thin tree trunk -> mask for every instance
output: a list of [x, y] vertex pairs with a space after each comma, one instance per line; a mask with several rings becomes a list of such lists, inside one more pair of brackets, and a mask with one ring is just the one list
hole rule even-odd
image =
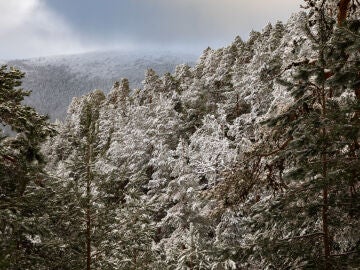
[[[324, 253], [325, 265], [325, 269], [330, 269], [330, 241], [329, 236], [328, 215], [328, 189], [326, 184], [323, 190], [323, 198], [322, 217], [322, 221], [323, 239]], [[327, 157], [326, 153], [322, 153], [322, 172], [324, 180], [325, 181], [327, 181]], [[323, 136], [325, 136], [326, 132], [325, 128], [323, 128]]]
[[[322, 219], [323, 241], [325, 268], [327, 270], [331, 268], [330, 261], [330, 242], [329, 237], [328, 214], [328, 190], [327, 183], [325, 183], [322, 194], [323, 196]], [[327, 181], [327, 174], [328, 170], [327, 165], [328, 161], [327, 160], [326, 146], [324, 146], [322, 150], [321, 158], [322, 164], [322, 175], [325, 182]], [[322, 88], [322, 98], [321, 102], [322, 106], [322, 117], [325, 118], [327, 110], [326, 105], [326, 93], [325, 84], [323, 81]], [[327, 135], [327, 131], [324, 126], [321, 130], [321, 134], [324, 140]], [[323, 52], [322, 53], [323, 56]]]
[[87, 165], [86, 186], [86, 194], [87, 198], [86, 213], [86, 246], [87, 270], [91, 270], [91, 218], [91, 198], [90, 200], [91, 192], [91, 165], [92, 149], [91, 144], [89, 144], [88, 149]]
[[328, 189], [324, 187], [323, 192], [323, 205], [324, 203], [322, 210], [322, 221], [323, 237], [324, 253], [325, 265], [325, 269], [330, 269], [330, 242], [329, 237], [328, 218]]
[[87, 251], [86, 255], [87, 257], [87, 270], [90, 270], [91, 268], [91, 220], [90, 211], [90, 207], [88, 204], [86, 212], [86, 241]]

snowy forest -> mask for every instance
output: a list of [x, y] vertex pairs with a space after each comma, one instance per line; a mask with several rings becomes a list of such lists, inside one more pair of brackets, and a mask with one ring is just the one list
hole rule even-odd
[[305, 0], [301, 11], [285, 22], [266, 25], [261, 32], [252, 31], [246, 41], [237, 36], [232, 43], [221, 49], [206, 48], [193, 67], [184, 64], [177, 66], [174, 73], [160, 76], [152, 69], [147, 69], [141, 89], [130, 89], [129, 80], [125, 78], [114, 83], [109, 94], [97, 89], [83, 96], [73, 98], [65, 120], [53, 123], [22, 102], [30, 93], [20, 87], [24, 74], [19, 70], [5, 66], [0, 67], [0, 126], [12, 128], [12, 132], [0, 131], [0, 269], [18, 270], [23, 269], [172, 269], [176, 270], [197, 269], [360, 269], [360, 263], [360, 14], [360, 5], [358, 0]]

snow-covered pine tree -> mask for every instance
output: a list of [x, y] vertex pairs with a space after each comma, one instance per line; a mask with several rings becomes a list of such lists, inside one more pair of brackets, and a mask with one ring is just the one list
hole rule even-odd
[[[358, 142], [359, 138], [358, 111], [359, 101], [355, 94], [358, 88], [359, 70], [359, 19], [353, 19], [338, 25], [332, 16], [335, 11], [324, 5], [324, 1], [311, 0], [306, 2], [310, 10], [308, 20], [309, 24], [304, 27], [308, 37], [312, 42], [312, 48], [315, 53], [313, 59], [305, 59], [298, 64], [292, 78], [281, 81], [287, 87], [295, 102], [286, 108], [284, 112], [269, 120], [269, 125], [273, 127], [276, 134], [283, 134], [284, 145], [273, 152], [275, 160], [284, 160], [287, 165], [285, 177], [288, 190], [271, 203], [269, 214], [260, 214], [265, 209], [261, 207], [253, 213], [260, 213], [253, 222], [264, 223], [263, 234], [258, 240], [263, 249], [263, 257], [269, 259], [270, 264], [276, 267], [295, 266], [334, 269], [346, 267], [356, 267], [359, 263], [358, 257], [359, 225], [355, 208], [359, 209], [357, 192], [355, 186], [359, 185], [359, 167]], [[279, 257], [285, 258], [280, 264]], [[270, 229], [269, 224], [273, 224], [274, 228]]]
[[163, 88], [162, 87], [162, 83], [159, 75], [151, 68], [147, 70], [145, 74], [145, 78], [143, 82], [143, 88], [140, 94], [141, 96], [140, 104], [148, 104], [153, 102], [153, 99], [156, 99], [161, 92]]
[[94, 268], [94, 253], [96, 253], [98, 233], [100, 228], [96, 228], [99, 222], [99, 205], [97, 195], [97, 189], [96, 182], [100, 182], [100, 176], [94, 169], [94, 165], [102, 150], [98, 148], [98, 124], [100, 104], [105, 98], [104, 94], [100, 91], [96, 91], [91, 94], [83, 102], [79, 118], [78, 134], [71, 138], [73, 144], [78, 144], [77, 151], [71, 162], [71, 169], [74, 175], [73, 179], [75, 196], [78, 200], [84, 224], [82, 233], [84, 242], [83, 244], [84, 252], [83, 254], [84, 264], [88, 270]]
[[130, 97], [130, 90], [129, 83], [128, 79], [124, 78], [119, 82], [115, 82], [113, 87], [109, 94], [108, 98], [110, 103], [114, 104], [115, 107], [121, 106], [122, 114], [125, 117], [128, 110]]
[[[103, 240], [105, 242], [104, 220], [106, 220], [106, 209], [104, 209], [104, 203], [103, 198], [99, 198], [100, 190], [100, 186], [103, 176], [96, 166], [96, 162], [99, 160], [103, 153], [103, 147], [107, 144], [102, 142], [99, 130], [99, 119], [101, 106], [105, 99], [104, 95], [99, 89], [80, 99], [74, 99], [69, 110], [70, 114], [64, 125], [59, 127], [61, 131], [60, 135], [51, 140], [45, 148], [45, 152], [53, 152], [54, 158], [58, 159], [58, 163], [50, 163], [47, 170], [53, 174], [55, 179], [59, 179], [56, 184], [56, 188], [64, 195], [59, 201], [59, 204], [65, 205], [63, 213], [59, 213], [62, 217], [57, 226], [63, 229], [64, 244], [64, 248], [69, 262], [63, 262], [62, 267], [75, 267], [91, 269], [106, 265], [106, 261], [102, 260], [102, 254], [106, 252], [101, 249]], [[63, 147], [58, 148], [59, 144]]]

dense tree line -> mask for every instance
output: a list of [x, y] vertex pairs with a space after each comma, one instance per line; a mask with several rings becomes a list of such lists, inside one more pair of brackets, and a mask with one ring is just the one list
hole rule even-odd
[[2, 125], [9, 125], [15, 134], [3, 135], [0, 142], [1, 218], [0, 231], [1, 243], [0, 268], [7, 269], [337, 269], [355, 269], [360, 266], [359, 197], [360, 165], [360, 23], [358, 1], [333, 1], [305, 0], [306, 11], [293, 15], [287, 23], [268, 24], [261, 32], [251, 32], [247, 42], [238, 37], [227, 47], [216, 50], [207, 47], [194, 67], [179, 65], [173, 74], [167, 73], [160, 77], [152, 68], [146, 72], [142, 88], [131, 91], [127, 79], [115, 82], [109, 94], [96, 90], [82, 97], [73, 98], [65, 121], [52, 126], [32, 109], [20, 104], [27, 93], [18, 88], [23, 75], [19, 71], [2, 67], [0, 74], [0, 117]]
[[170, 52], [156, 52], [111, 51], [109, 52], [98, 52], [61, 56], [56, 56], [44, 57], [20, 60], [12, 60], [5, 63], [9, 66], [13, 66], [27, 73], [27, 75], [23, 80], [23, 86], [32, 91], [32, 95], [25, 97], [25, 103], [37, 109], [40, 113], [49, 115], [52, 121], [58, 119], [63, 120], [66, 115], [66, 111], [71, 101], [72, 97], [84, 95], [93, 89], [103, 89], [107, 92], [111, 88], [113, 81], [118, 79], [120, 75], [125, 77], [129, 80], [131, 87], [140, 87], [144, 74], [144, 70], [151, 67], [161, 74], [168, 72], [172, 72], [179, 63], [187, 62], [193, 64], [195, 60], [195, 55]]

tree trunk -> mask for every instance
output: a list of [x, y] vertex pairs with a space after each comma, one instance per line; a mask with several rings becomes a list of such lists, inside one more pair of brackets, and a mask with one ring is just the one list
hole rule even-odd
[[338, 6], [338, 23], [341, 27], [342, 24], [346, 19], [349, 7], [350, 1], [351, 0], [340, 0]]
[[[328, 189], [326, 181], [327, 181], [327, 174], [328, 170], [327, 165], [328, 161], [327, 160], [326, 146], [323, 146], [321, 157], [322, 165], [322, 175], [325, 182], [323, 189], [323, 196], [322, 219], [323, 241], [324, 254], [325, 268], [327, 270], [331, 268], [330, 261], [330, 242], [329, 238], [328, 215]], [[325, 86], [325, 84], [323, 81], [322, 88], [321, 102], [322, 106], [322, 118], [326, 118], [327, 108], [326, 106], [327, 98]], [[324, 141], [327, 135], [327, 131], [325, 127], [322, 127], [320, 131]], [[323, 55], [323, 52], [320, 53]]]
[[[322, 216], [322, 220], [323, 240], [324, 254], [325, 266], [325, 270], [330, 269], [330, 241], [329, 237], [328, 216], [328, 190], [327, 183], [323, 188], [323, 199]], [[327, 181], [327, 156], [324, 148], [324, 152], [322, 154], [322, 172], [324, 181]], [[325, 136], [326, 132], [325, 128], [322, 129], [323, 136]]]
[[324, 187], [323, 192], [323, 202], [322, 215], [322, 219], [323, 225], [322, 223], [323, 237], [324, 255], [325, 265], [325, 269], [330, 269], [330, 242], [329, 237], [328, 218], [328, 189]]
[[89, 144], [88, 149], [87, 165], [86, 186], [86, 194], [87, 198], [86, 213], [86, 248], [87, 268], [85, 269], [90, 270], [91, 268], [91, 197], [91, 175], [92, 149], [91, 144]]
[[91, 221], [90, 212], [90, 208], [88, 205], [86, 212], [86, 241], [87, 251], [86, 255], [87, 259], [87, 270], [90, 270], [91, 268]]

